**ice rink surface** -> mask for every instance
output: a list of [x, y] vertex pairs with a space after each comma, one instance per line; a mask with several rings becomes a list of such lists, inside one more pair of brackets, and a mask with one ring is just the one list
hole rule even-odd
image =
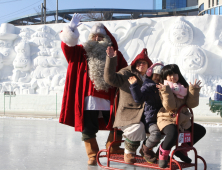
[[[87, 166], [87, 161], [88, 159], [85, 150], [84, 142], [81, 141], [81, 133], [77, 132], [71, 127], [58, 123], [58, 119], [36, 119], [6, 118], [0, 117], [0, 170], [103, 170], [98, 166]], [[222, 128], [221, 124], [214, 123], [213, 125], [204, 123], [203, 125], [206, 126], [207, 132], [206, 136], [201, 141], [196, 144], [198, 154], [204, 158], [207, 162], [208, 170], [222, 170]], [[104, 149], [108, 134], [108, 131], [100, 131], [97, 136], [97, 139], [100, 149]], [[144, 168], [117, 163], [111, 163], [111, 166], [118, 168], [130, 170], [144, 170], [148, 168]], [[203, 170], [203, 166], [201, 161], [199, 161], [198, 170]], [[106, 164], [106, 160], [105, 158], [101, 160], [101, 164]], [[192, 153], [188, 154], [192, 159], [193, 157]]]

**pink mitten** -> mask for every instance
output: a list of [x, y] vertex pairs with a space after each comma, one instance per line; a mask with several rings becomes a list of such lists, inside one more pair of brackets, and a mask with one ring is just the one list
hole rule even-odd
[[172, 82], [165, 80], [164, 81], [164, 85], [169, 85], [172, 90], [173, 87], [173, 82]]
[[173, 94], [174, 92], [177, 96], [179, 98], [183, 99], [187, 94], [187, 88], [186, 88], [182, 85], [179, 83], [174, 83], [173, 86]]
[[175, 83], [165, 80], [164, 81], [164, 85], [169, 85], [172, 90], [174, 94], [176, 94], [177, 97], [183, 99], [185, 95], [186, 97], [187, 94], [187, 88], [186, 88], [182, 85], [179, 83]]

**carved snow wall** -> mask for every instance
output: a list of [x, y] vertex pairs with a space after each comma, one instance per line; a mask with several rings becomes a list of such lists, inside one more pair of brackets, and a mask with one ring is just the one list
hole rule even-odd
[[[129, 64], [143, 48], [147, 48], [149, 57], [154, 63], [159, 60], [167, 64], [175, 63], [179, 65], [182, 73], [188, 82], [192, 82], [197, 78], [203, 82], [201, 92], [201, 97], [209, 97], [213, 95], [217, 84], [222, 85], [222, 16], [210, 15], [203, 15], [205, 16], [180, 17], [144, 18], [136, 20], [114, 21], [103, 21], [104, 25], [109, 29], [116, 39], [119, 45], [119, 49]], [[60, 47], [60, 42], [58, 34], [66, 23], [60, 24], [21, 26], [16, 27], [10, 24], [3, 23], [0, 28], [0, 93], [11, 90], [16, 92], [16, 94], [39, 94], [44, 95], [57, 94], [62, 95], [64, 87], [67, 64]], [[86, 22], [78, 27], [80, 33], [79, 44], [86, 42], [90, 31], [95, 22]]]

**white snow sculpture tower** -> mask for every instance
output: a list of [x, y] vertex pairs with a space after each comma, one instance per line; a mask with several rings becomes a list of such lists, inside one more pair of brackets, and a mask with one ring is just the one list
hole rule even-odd
[[53, 94], [54, 88], [55, 87], [50, 85], [54, 77], [57, 77], [58, 81], [65, 77], [66, 71], [66, 67], [64, 66], [61, 58], [59, 58], [61, 54], [59, 53], [61, 53], [58, 49], [57, 51], [54, 49], [50, 47], [55, 46], [57, 46], [55, 44], [59, 42], [54, 41], [54, 37], [52, 33], [51, 35], [50, 28], [45, 25], [36, 30], [38, 31], [32, 35], [32, 42], [35, 43], [40, 51], [37, 53], [37, 57], [34, 60], [34, 66], [35, 68], [32, 74], [32, 79], [31, 86], [36, 89], [36, 93], [45, 95], [48, 94]]
[[6, 23], [2, 23], [0, 29], [0, 83], [1, 81], [0, 88], [0, 92], [2, 93], [5, 91], [11, 90], [11, 84], [10, 80], [11, 74], [13, 67], [12, 63], [16, 55], [16, 54], [13, 48], [13, 41], [17, 38], [17, 34], [15, 34], [15, 29], [14, 25]]

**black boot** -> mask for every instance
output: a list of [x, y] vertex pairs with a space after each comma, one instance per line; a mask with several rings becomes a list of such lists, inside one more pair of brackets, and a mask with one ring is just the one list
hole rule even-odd
[[175, 151], [175, 155], [180, 158], [183, 162], [187, 163], [191, 163], [192, 161], [188, 156], [187, 152], [191, 150], [189, 149], [187, 149], [191, 146], [186, 143], [182, 143], [180, 147], [179, 145], [179, 148], [183, 148], [184, 149], [176, 152]]
[[187, 163], [191, 163], [192, 161], [188, 156], [184, 155], [181, 151], [177, 151], [176, 153], [175, 151], [175, 156], [179, 157], [183, 162]]

